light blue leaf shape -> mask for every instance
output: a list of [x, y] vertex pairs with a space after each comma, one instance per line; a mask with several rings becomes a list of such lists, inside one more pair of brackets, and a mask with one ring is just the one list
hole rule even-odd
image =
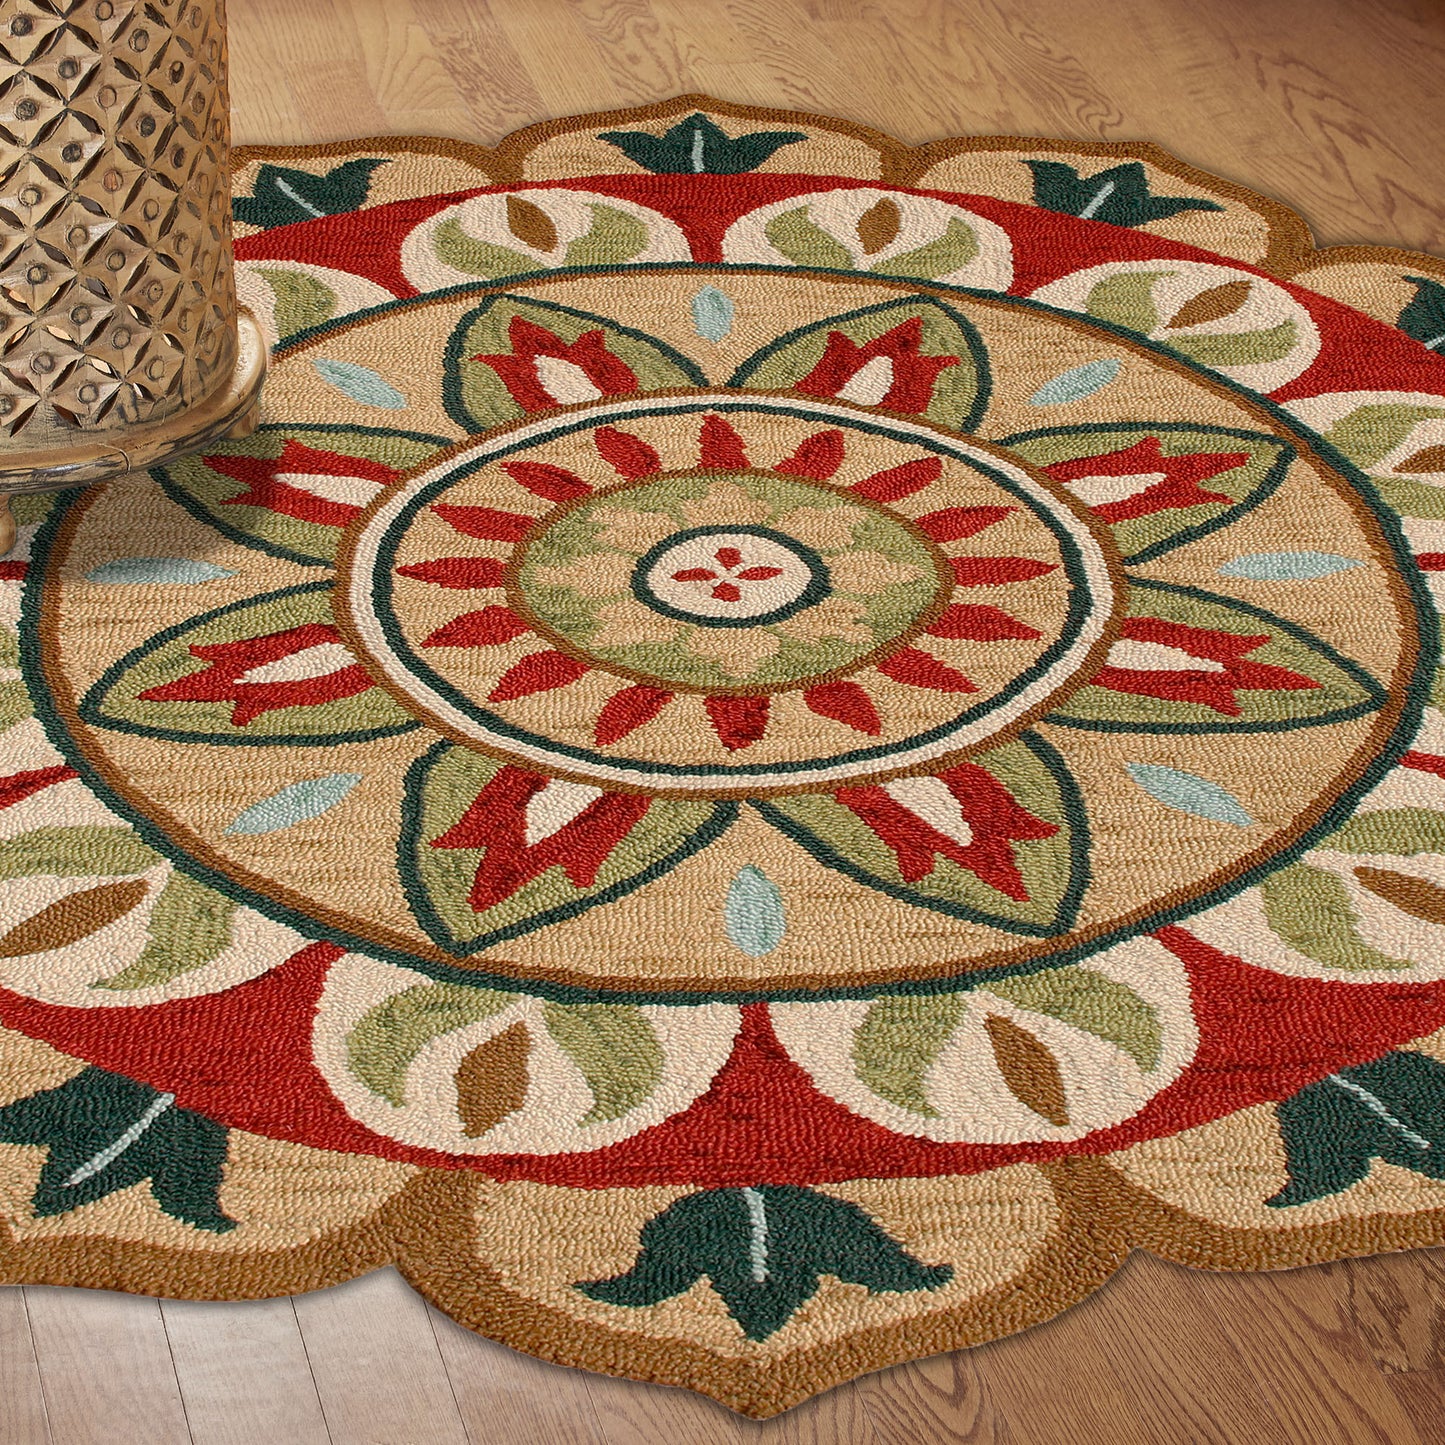
[[1121, 369], [1121, 362], [1116, 358], [1108, 358], [1084, 364], [1063, 372], [1038, 388], [1028, 399], [1029, 404], [1038, 407], [1058, 405], [1082, 399], [1098, 391], [1116, 379]]
[[1361, 560], [1343, 555], [1312, 551], [1289, 551], [1245, 554], [1228, 561], [1218, 569], [1220, 575], [1259, 581], [1300, 581], [1317, 579], [1364, 565]]
[[1152, 797], [1165, 805], [1196, 816], [1241, 827], [1251, 826], [1255, 821], [1234, 796], [1218, 784], [1189, 772], [1161, 765], [1129, 763], [1127, 770], [1133, 781]]
[[354, 363], [321, 357], [312, 364], [321, 378], [354, 400], [366, 405], [393, 410], [405, 409], [408, 404], [406, 397], [374, 371]]
[[224, 831], [228, 834], [254, 835], [277, 831], [316, 817], [335, 806], [361, 781], [363, 775], [351, 773], [335, 773], [320, 778], [305, 780], [285, 787], [242, 812]]
[[97, 566], [86, 573], [86, 580], [95, 583], [118, 585], [151, 584], [196, 584], [232, 576], [235, 572], [206, 561], [176, 557], [138, 557], [119, 558]]
[[729, 889], [724, 910], [725, 925], [729, 939], [743, 952], [754, 957], [768, 954], [778, 947], [786, 931], [786, 926], [781, 891], [758, 867], [747, 865], [738, 872]]
[[692, 298], [691, 309], [696, 333], [705, 339], [716, 342], [725, 338], [731, 332], [735, 311], [734, 303], [725, 293], [716, 287], [710, 285], [704, 287]]

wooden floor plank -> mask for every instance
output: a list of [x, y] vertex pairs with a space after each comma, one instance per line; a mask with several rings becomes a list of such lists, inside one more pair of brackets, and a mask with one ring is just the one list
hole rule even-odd
[[329, 1435], [292, 1301], [286, 1299], [221, 1303], [165, 1301], [160, 1306], [194, 1445], [252, 1445], [258, 1441], [284, 1441], [288, 1445], [329, 1445]]
[[434, 1308], [429, 1311], [430, 1321], [456, 1403], [472, 1440], [480, 1442], [503, 1440], [509, 1445], [608, 1445], [587, 1391], [587, 1377], [582, 1372], [540, 1361], [470, 1332]]
[[49, 1429], [44, 1396], [24, 1292], [18, 1287], [0, 1288], [0, 1439], [17, 1442], [50, 1442], [53, 1438]]
[[147, 1445], [189, 1445], [192, 1440], [158, 1301], [104, 1291], [28, 1287], [25, 1292], [51, 1435], [58, 1445], [114, 1445], [125, 1438], [144, 1439]]
[[295, 1297], [294, 1304], [320, 1402], [332, 1439], [345, 1445], [472, 1445], [452, 1390], [424, 1303], [391, 1269], [379, 1271], [331, 1289]]

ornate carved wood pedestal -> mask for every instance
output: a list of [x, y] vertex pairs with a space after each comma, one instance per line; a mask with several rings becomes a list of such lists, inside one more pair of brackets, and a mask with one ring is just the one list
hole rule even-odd
[[0, 508], [0, 551], [14, 542], [8, 496], [111, 479], [156, 465], [217, 439], [251, 430], [266, 363], [266, 346], [251, 316], [236, 304], [230, 228], [228, 98], [224, 0], [0, 0]]

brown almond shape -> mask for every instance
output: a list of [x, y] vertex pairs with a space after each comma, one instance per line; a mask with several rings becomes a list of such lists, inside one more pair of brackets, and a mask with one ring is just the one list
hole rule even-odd
[[527, 1063], [532, 1041], [525, 1023], [518, 1021], [471, 1050], [457, 1068], [454, 1077], [457, 1093], [457, 1107], [465, 1135], [475, 1138], [484, 1135], [503, 1119], [521, 1107], [525, 1100], [529, 1081]]
[[1238, 311], [1248, 299], [1251, 289], [1251, 282], [1241, 280], [1226, 283], [1206, 289], [1183, 304], [1166, 323], [1166, 329], [1184, 328], [1222, 319]]
[[526, 199], [510, 194], [506, 197], [506, 211], [509, 228], [518, 239], [536, 249], [546, 252], [554, 250], [558, 243], [558, 235], [554, 223], [541, 208]]
[[1353, 870], [1355, 876], [1367, 890], [1409, 915], [1433, 924], [1445, 924], [1445, 889], [1427, 880], [1396, 872], [1362, 865]]
[[857, 224], [857, 234], [865, 255], [873, 255], [895, 240], [901, 230], [901, 213], [897, 203], [890, 198], [883, 197], [861, 215]]
[[1393, 470], [1398, 473], [1424, 473], [1445, 472], [1445, 445], [1434, 445], [1416, 452], [1396, 465]]
[[1000, 1071], [1008, 1087], [1022, 1103], [1057, 1127], [1064, 1127], [1070, 1122], [1061, 1070], [1052, 1052], [1032, 1034], [1011, 1020], [990, 1014], [984, 1021]]
[[15, 926], [0, 939], [0, 957], [10, 958], [51, 951], [74, 943], [96, 932], [128, 913], [142, 901], [148, 892], [148, 885], [143, 879], [109, 883], [67, 895]]

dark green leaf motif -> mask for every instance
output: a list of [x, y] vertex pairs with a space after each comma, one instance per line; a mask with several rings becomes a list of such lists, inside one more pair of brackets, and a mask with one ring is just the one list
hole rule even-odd
[[1128, 162], [1082, 178], [1074, 166], [1055, 161], [1030, 159], [1025, 162], [1034, 174], [1034, 205], [1047, 210], [1120, 226], [1133, 227], [1190, 210], [1219, 211], [1225, 209], [1219, 203], [1200, 198], [1151, 195], [1145, 170], [1141, 162]]
[[1445, 351], [1445, 284], [1422, 276], [1405, 276], [1416, 288], [1416, 294], [1399, 314], [1397, 325], [1410, 336], [1431, 350]]
[[762, 131], [731, 137], [707, 116], [698, 111], [659, 136], [644, 131], [612, 131], [600, 133], [598, 138], [616, 146], [630, 159], [655, 174], [741, 174], [754, 170], [782, 147], [806, 140], [805, 133], [794, 131]]
[[237, 197], [233, 202], [233, 214], [238, 221], [267, 229], [360, 209], [367, 199], [373, 171], [388, 161], [384, 156], [349, 160], [321, 176], [297, 169], [264, 164], [260, 167], [251, 197]]
[[1284, 1144], [1289, 1182], [1265, 1203], [1276, 1208], [1292, 1206], [1339, 1193], [1366, 1177], [1375, 1159], [1445, 1181], [1445, 1065], [1426, 1055], [1403, 1049], [1332, 1074], [1278, 1104], [1276, 1112]]
[[154, 1199], [167, 1214], [215, 1234], [229, 1231], [237, 1223], [222, 1211], [219, 1196], [227, 1150], [227, 1129], [199, 1114], [175, 1106], [173, 1095], [91, 1066], [63, 1084], [0, 1108], [0, 1141], [49, 1148], [32, 1201], [36, 1217], [57, 1216], [148, 1179]]
[[955, 1275], [951, 1265], [927, 1266], [908, 1253], [857, 1204], [799, 1186], [761, 1186], [713, 1189], [684, 1196], [647, 1222], [641, 1233], [641, 1250], [632, 1269], [611, 1279], [579, 1283], [576, 1287], [591, 1298], [621, 1307], [646, 1307], [682, 1293], [705, 1276], [749, 1339], [760, 1342], [777, 1332], [816, 1293], [822, 1274], [865, 1287], [873, 1294], [941, 1288]]

